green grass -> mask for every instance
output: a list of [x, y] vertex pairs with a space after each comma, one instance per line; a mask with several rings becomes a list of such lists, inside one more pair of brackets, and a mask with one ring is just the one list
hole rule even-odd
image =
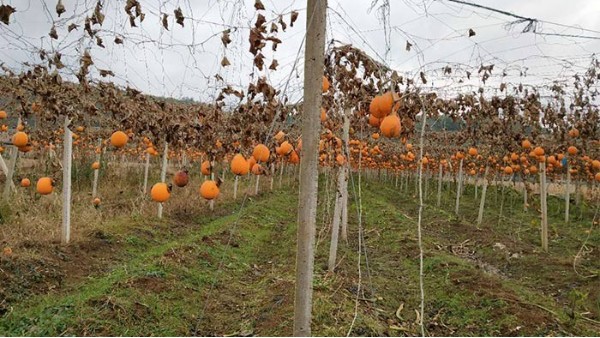
[[[105, 221], [101, 236], [116, 251], [107, 255], [105, 269], [79, 279], [68, 279], [59, 289], [28, 297], [12, 304], [12, 311], [0, 318], [0, 335], [162, 335], [288, 335], [292, 334], [297, 195], [294, 189], [285, 188], [249, 199], [240, 213], [240, 201], [221, 204], [215, 214], [189, 215], [187, 219], [149, 219], [121, 216]], [[559, 234], [552, 240], [550, 254], [539, 252], [535, 211], [523, 212], [518, 197], [505, 190], [504, 219], [498, 223], [499, 205], [489, 202], [483, 229], [478, 231], [472, 221], [477, 213], [477, 202], [468, 187], [461, 203], [461, 217], [453, 216], [453, 190], [445, 189], [442, 208], [427, 205], [423, 223], [426, 329], [429, 335], [534, 335], [597, 334], [597, 327], [580, 319], [569, 319], [566, 297], [576, 298], [575, 312], [593, 311], [598, 316], [593, 290], [594, 280], [578, 277], [567, 263], [581, 243], [584, 229], [589, 228], [589, 211], [583, 210], [581, 220], [576, 219], [567, 227], [560, 224], [558, 215], [551, 218]], [[416, 229], [417, 209], [412, 186], [404, 193], [390, 184], [367, 179], [362, 186], [362, 217], [369, 267], [367, 271], [363, 254], [358, 312], [351, 335], [417, 335], [419, 331], [416, 321], [420, 301], [418, 280], [419, 262]], [[349, 245], [341, 244], [338, 256], [340, 264], [335, 275], [326, 274], [326, 264], [329, 247], [326, 215], [333, 213], [333, 206], [320, 199], [317, 232], [321, 234], [315, 261], [313, 335], [345, 335], [353, 319], [359, 278], [357, 267], [357, 206], [350, 186]], [[498, 241], [519, 254], [521, 258], [509, 260], [492, 247]], [[467, 254], [462, 255], [455, 248], [468, 239]], [[592, 234], [589, 246], [597, 248], [598, 232]], [[597, 269], [598, 262], [586, 261], [584, 267]], [[325, 183], [322, 177], [319, 196], [325, 196]], [[492, 188], [487, 198], [493, 202], [495, 192]], [[493, 266], [497, 272], [490, 272], [481, 266]], [[431, 180], [428, 192], [433, 193], [436, 188]], [[425, 202], [435, 203], [431, 193]], [[569, 287], [580, 292], [568, 294]], [[404, 308], [395, 316], [400, 305]]]

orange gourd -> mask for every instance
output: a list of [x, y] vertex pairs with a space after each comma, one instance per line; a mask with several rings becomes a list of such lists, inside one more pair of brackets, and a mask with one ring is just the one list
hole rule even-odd
[[115, 131], [111, 136], [110, 141], [111, 145], [117, 148], [121, 148], [125, 146], [129, 140], [129, 136], [125, 133], [121, 131]]
[[251, 170], [251, 169], [254, 165], [255, 164], [257, 163], [255, 158], [253, 157], [255, 156], [251, 156], [248, 160], [248, 169]]
[[576, 155], [578, 153], [578, 149], [574, 146], [569, 146], [567, 152], [571, 155]]
[[382, 121], [382, 119], [378, 118], [373, 115], [370, 115], [369, 117], [368, 124], [374, 127], [380, 127], [380, 125]]
[[28, 136], [25, 132], [19, 131], [13, 135], [12, 140], [13, 145], [14, 145], [17, 147], [24, 147], [27, 145], [28, 141]]
[[476, 148], [472, 147], [470, 149], [469, 147], [468, 154], [471, 156], [477, 156], [478, 152]]
[[513, 168], [510, 166], [506, 166], [504, 169], [504, 173], [508, 175], [513, 174]]
[[201, 173], [206, 176], [210, 175], [212, 171], [212, 169], [211, 162], [207, 160], [201, 163]]
[[26, 187], [24, 188], [30, 187], [31, 183], [29, 179], [27, 178], [23, 178], [20, 183], [21, 187]]
[[541, 147], [536, 147], [533, 151], [536, 156], [541, 156], [545, 154], [545, 152], [543, 148]]
[[267, 162], [269, 158], [270, 154], [270, 152], [268, 148], [263, 144], [258, 144], [254, 149], [252, 154], [256, 161], [261, 162]]
[[37, 180], [36, 189], [39, 194], [43, 195], [47, 195], [52, 193], [53, 189], [53, 180], [49, 177], [43, 177]]
[[100, 163], [98, 161], [94, 161], [96, 162], [93, 162], [92, 167], [91, 165], [92, 169], [96, 170], [100, 169]]
[[575, 138], [579, 137], [580, 134], [578, 129], [574, 128], [572, 129], [568, 132], [568, 135], [573, 138]]
[[530, 149], [531, 147], [532, 146], [530, 141], [526, 139], [522, 141], [522, 147], [525, 149]]
[[207, 180], [202, 183], [202, 184], [199, 189], [201, 197], [207, 200], [212, 200], [216, 198], [219, 194], [220, 190], [217, 183], [215, 181], [211, 180]]
[[5, 119], [7, 118], [7, 114], [6, 111], [0, 111], [0, 119]]
[[152, 200], [156, 202], [162, 203], [167, 201], [170, 197], [170, 193], [171, 189], [167, 183], [160, 182], [153, 185], [150, 192]]
[[325, 76], [323, 76], [322, 83], [322, 92], [324, 93], [328, 91], [330, 87], [330, 83], [327, 77]]
[[98, 208], [99, 207], [101, 203], [101, 199], [97, 197], [92, 200], [92, 205], [93, 203], [94, 207]]
[[325, 122], [327, 119], [327, 114], [325, 109], [323, 108], [321, 108], [320, 118], [321, 122]]
[[395, 114], [387, 116], [381, 121], [380, 128], [381, 133], [385, 136], [389, 138], [398, 137], [400, 136], [401, 128], [401, 123], [399, 117]]
[[252, 169], [252, 173], [255, 175], [261, 175], [262, 173], [262, 166], [259, 164], [257, 163], [253, 165]]
[[284, 141], [278, 148], [277, 154], [281, 156], [285, 156], [291, 153], [293, 149], [293, 147], [288, 141]]
[[248, 162], [244, 157], [244, 156], [240, 154], [236, 154], [233, 158], [231, 162], [231, 171], [236, 175], [244, 175], [248, 174], [249, 170], [249, 166]]
[[180, 187], [184, 187], [188, 184], [189, 180], [188, 170], [181, 170], [176, 173], [173, 178], [173, 182], [176, 186]]
[[300, 162], [300, 158], [297, 152], [293, 150], [289, 157], [289, 162], [293, 164], [298, 164]]

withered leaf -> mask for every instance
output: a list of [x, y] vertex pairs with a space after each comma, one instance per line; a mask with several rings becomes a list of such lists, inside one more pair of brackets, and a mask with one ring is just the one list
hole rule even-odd
[[10, 15], [14, 13], [16, 10], [17, 9], [9, 5], [0, 5], [0, 21], [7, 25], [9, 25], [9, 23]]
[[95, 9], [94, 13], [92, 17], [92, 21], [94, 24], [98, 24], [101, 26], [102, 26], [105, 16], [101, 11], [102, 9], [102, 5], [100, 1], [98, 1], [96, 6]]
[[221, 61], [221, 66], [224, 67], [229, 66], [230, 64], [230, 63], [226, 56], [225, 55]]
[[224, 46], [227, 47], [227, 45], [231, 43], [232, 41], [229, 34], [230, 34], [231, 30], [229, 29], [225, 30], [224, 30], [221, 37], [221, 40]]
[[49, 36], [54, 39], [58, 39], [58, 35], [56, 29], [57, 28], [53, 25], [49, 33]]
[[470, 79], [471, 75], [471, 72], [467, 71], [466, 73], [467, 77], [467, 79]]
[[105, 48], [105, 46], [103, 44], [103, 40], [98, 36], [96, 36], [96, 44], [100, 47]]
[[468, 36], [471, 37], [476, 35], [476, 34], [474, 30], [470, 28], [468, 32]]
[[270, 70], [277, 70], [278, 65], [278, 61], [275, 59], [274, 58], [270, 66], [269, 67]]
[[290, 26], [293, 27], [294, 22], [296, 21], [299, 15], [300, 14], [296, 11], [292, 11], [291, 14], [290, 22]]
[[58, 16], [59, 18], [63, 12], [64, 13], [66, 10], [62, 2], [62, 0], [58, 0], [58, 2], [56, 6], [56, 12]]
[[257, 19], [255, 23], [255, 27], [258, 28], [262, 27], [266, 22], [266, 18], [261, 14], [258, 14], [258, 15]]
[[114, 76], [114, 73], [110, 70], [108, 70], [100, 69], [99, 72], [102, 77], [113, 76]]
[[271, 25], [270, 32], [271, 33], [278, 32], [278, 28], [277, 24], [273, 22]]
[[162, 26], [167, 30], [169, 30], [168, 25], [168, 16], [165, 12], [163, 15], [162, 22]]
[[118, 44], [122, 44], [123, 43], [123, 39], [121, 37], [117, 36], [116, 36], [114, 40], [114, 43]]
[[420, 72], [420, 74], [421, 80], [423, 84], [427, 84], [427, 80], [425, 76], [425, 73], [424, 72]]
[[74, 23], [73, 23], [69, 25], [68, 28], [68, 32], [70, 32], [78, 28], [78, 27], [79, 26]]
[[215, 75], [216, 80], [220, 81], [224, 81], [224, 79], [218, 74]]
[[174, 10], [174, 14], [176, 19], [177, 24], [180, 24], [183, 28], [184, 26], [184, 17], [182, 11], [180, 7], [178, 7], [178, 8]]
[[265, 8], [261, 1], [260, 0], [256, 0], [254, 6], [256, 10], [265, 10]]
[[258, 53], [254, 59], [254, 64], [258, 69], [262, 71], [264, 66], [264, 57], [262, 53]]
[[283, 19], [283, 16], [280, 15], [279, 18], [279, 23], [281, 27], [284, 32], [286, 31], [287, 25]]
[[412, 44], [408, 41], [406, 41], [406, 48], [405, 46], [406, 51], [410, 51], [412, 46]]

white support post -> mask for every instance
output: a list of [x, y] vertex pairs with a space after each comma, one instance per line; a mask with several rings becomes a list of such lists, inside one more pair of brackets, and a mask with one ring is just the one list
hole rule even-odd
[[[97, 190], [99, 174], [99, 169], [94, 169], [94, 178], [93, 183], [92, 198], [98, 197], [97, 196]], [[97, 152], [95, 161], [99, 163], [100, 163], [101, 157], [101, 152]], [[100, 139], [99, 138], [98, 144], [98, 148], [101, 148], [102, 144], [102, 140]]]
[[456, 196], [455, 213], [458, 217], [459, 213], [460, 199], [462, 190], [463, 176], [463, 160], [465, 159], [461, 159], [459, 164], [458, 183]]
[[63, 213], [61, 233], [61, 243], [64, 245], [69, 243], [70, 239], [70, 230], [71, 193], [71, 181], [72, 159], [72, 133], [69, 127], [71, 120], [66, 115], [64, 123], [63, 157], [63, 187], [62, 191], [63, 199]]
[[[161, 182], [165, 183], [166, 179], [166, 175], [168, 163], [168, 144], [165, 139], [165, 146], [163, 154], [161, 172]], [[158, 218], [162, 218], [163, 212], [163, 203], [159, 203], [158, 208]]]
[[144, 177], [142, 194], [144, 195], [147, 193], [148, 187], [148, 179], [150, 160], [150, 155], [147, 151], [146, 153], [145, 163], [144, 170]]
[[543, 250], [547, 252], [548, 250], [548, 227], [547, 204], [547, 197], [546, 174], [546, 169], [545, 160], [540, 163], [540, 197], [541, 203], [541, 241]]
[[482, 190], [481, 197], [477, 222], [477, 225], [478, 229], [481, 224], [483, 219], [483, 215], [486, 198], [487, 189], [488, 185], [488, 178], [489, 166], [486, 166], [485, 172], [483, 178], [483, 186]]

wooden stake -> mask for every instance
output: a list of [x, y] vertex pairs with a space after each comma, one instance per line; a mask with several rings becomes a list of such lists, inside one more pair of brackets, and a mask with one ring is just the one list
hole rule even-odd
[[338, 171], [336, 194], [333, 218], [332, 225], [331, 240], [329, 254], [328, 267], [328, 271], [333, 274], [336, 263], [337, 251], [340, 228], [341, 215], [343, 206], [342, 203], [343, 194], [342, 193], [343, 185], [345, 181], [344, 170], [341, 166]]

